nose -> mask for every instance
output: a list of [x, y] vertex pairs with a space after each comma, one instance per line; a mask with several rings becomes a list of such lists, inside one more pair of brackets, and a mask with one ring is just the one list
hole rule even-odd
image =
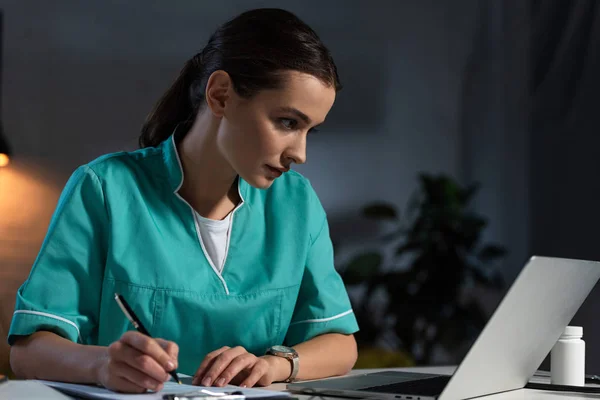
[[306, 134], [302, 134], [297, 136], [296, 140], [289, 146], [284, 154], [284, 157], [291, 162], [298, 164], [304, 164], [306, 161]]

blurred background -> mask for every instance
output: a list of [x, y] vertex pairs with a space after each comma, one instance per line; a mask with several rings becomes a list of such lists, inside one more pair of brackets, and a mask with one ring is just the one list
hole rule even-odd
[[[599, 134], [600, 8], [594, 0], [500, 1], [360, 0], [278, 1], [238, 0], [202, 1], [198, 0], [156, 1], [0, 0], [3, 18], [1, 72], [0, 197], [0, 361], [0, 373], [8, 368], [8, 347], [5, 342], [13, 310], [16, 289], [28, 275], [65, 182], [74, 168], [107, 152], [136, 149], [140, 126], [155, 101], [166, 90], [187, 59], [199, 52], [217, 26], [245, 10], [257, 7], [280, 7], [292, 11], [314, 28], [334, 55], [344, 87], [322, 129], [308, 142], [308, 163], [296, 169], [311, 180], [329, 216], [338, 269], [346, 282], [359, 322], [359, 367], [458, 364], [530, 255], [543, 255], [600, 260], [598, 237], [600, 186]], [[587, 372], [600, 373], [600, 322], [593, 311], [600, 306], [600, 291], [594, 290], [572, 322], [583, 327], [587, 347]]]

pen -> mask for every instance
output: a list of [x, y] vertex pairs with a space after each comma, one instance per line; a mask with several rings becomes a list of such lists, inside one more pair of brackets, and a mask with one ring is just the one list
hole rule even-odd
[[[119, 294], [115, 293], [114, 297], [119, 306], [127, 318], [139, 332], [149, 337], [152, 337], [135, 314], [123, 297]], [[178, 384], [183, 384], [178, 377], [176, 370], [169, 371], [169, 373]]]

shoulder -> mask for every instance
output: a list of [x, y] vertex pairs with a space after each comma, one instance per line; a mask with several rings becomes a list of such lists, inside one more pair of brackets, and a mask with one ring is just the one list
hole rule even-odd
[[277, 202], [285, 203], [289, 206], [298, 207], [306, 206], [311, 208], [321, 206], [317, 194], [309, 179], [295, 171], [290, 171], [275, 180], [270, 188], [265, 191], [265, 197]]
[[84, 169], [89, 170], [97, 176], [101, 181], [131, 177], [136, 175], [143, 171], [160, 170], [163, 163], [161, 149], [152, 147], [133, 151], [128, 151], [116, 152], [103, 155], [80, 167]]
[[280, 218], [291, 223], [308, 224], [310, 231], [321, 228], [326, 218], [326, 213], [313, 186], [308, 178], [295, 171], [290, 171], [277, 178], [267, 190], [251, 189], [251, 203], [262, 203], [260, 208], [264, 210], [265, 214], [271, 217]]
[[310, 196], [315, 194], [314, 190], [309, 179], [298, 172], [293, 170], [291, 170], [275, 180], [269, 191], [278, 192], [294, 193], [300, 196]]
[[135, 187], [139, 189], [143, 186], [148, 187], [155, 187], [160, 177], [164, 172], [162, 154], [159, 148], [147, 148], [139, 150], [109, 153], [101, 156], [85, 164], [79, 166], [71, 175], [63, 191], [64, 195], [70, 195], [74, 192], [81, 191], [88, 193], [94, 192], [104, 198], [123, 193], [123, 189]]

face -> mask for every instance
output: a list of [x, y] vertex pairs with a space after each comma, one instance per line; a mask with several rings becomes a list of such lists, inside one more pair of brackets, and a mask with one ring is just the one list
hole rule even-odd
[[277, 178], [290, 169], [292, 163], [301, 164], [306, 161], [306, 139], [325, 118], [333, 105], [336, 93], [334, 88], [329, 87], [313, 76], [298, 72], [285, 72], [284, 86], [279, 89], [261, 91], [250, 99], [244, 99], [233, 93], [226, 102], [217, 138], [217, 144], [224, 157], [238, 174], [251, 185], [258, 188], [268, 188]]

